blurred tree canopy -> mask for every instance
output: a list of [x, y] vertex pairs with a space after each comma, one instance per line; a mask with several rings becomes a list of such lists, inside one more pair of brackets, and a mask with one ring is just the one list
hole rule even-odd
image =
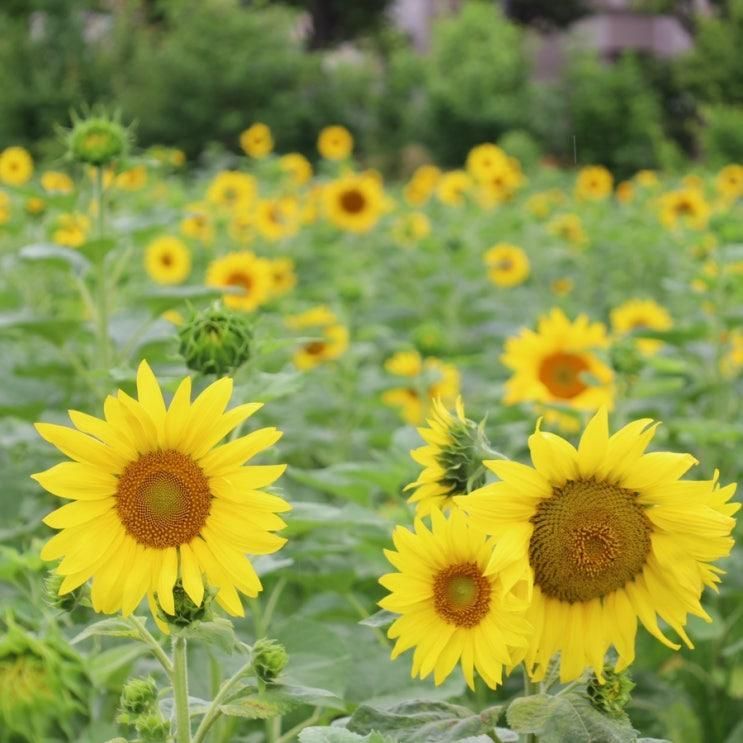
[[551, 0], [505, 0], [503, 7], [505, 14], [511, 19], [523, 25], [531, 25], [543, 30], [550, 30], [564, 28], [592, 12], [589, 0], [562, 0], [558, 2]]

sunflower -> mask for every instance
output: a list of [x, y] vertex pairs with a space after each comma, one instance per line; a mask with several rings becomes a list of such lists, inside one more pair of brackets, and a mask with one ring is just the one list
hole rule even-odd
[[450, 206], [458, 206], [464, 203], [466, 195], [471, 186], [471, 180], [467, 173], [463, 170], [454, 170], [443, 173], [438, 181], [436, 191], [438, 199], [444, 204]]
[[[644, 329], [651, 330], [669, 330], [672, 326], [672, 318], [666, 309], [652, 300], [631, 299], [611, 311], [611, 322], [614, 332], [621, 335]], [[645, 355], [652, 355], [658, 351], [662, 345], [662, 341], [647, 338], [637, 340], [638, 347]]]
[[434, 509], [430, 529], [418, 518], [412, 531], [398, 525], [393, 533], [394, 550], [385, 550], [386, 557], [398, 571], [381, 577], [380, 582], [390, 593], [378, 603], [383, 609], [400, 614], [388, 631], [388, 637], [396, 641], [391, 656], [393, 660], [408, 649], [415, 648], [411, 676], [425, 678], [433, 672], [436, 685], [441, 684], [459, 663], [468, 686], [473, 690], [475, 670], [490, 688], [495, 688], [502, 680], [504, 666], [509, 669], [524, 659], [531, 627], [523, 616], [524, 602], [505, 592], [499, 575], [486, 572], [493, 549], [493, 543], [458, 510], [452, 511], [448, 518]]
[[240, 136], [240, 146], [247, 155], [256, 159], [263, 159], [271, 153], [274, 147], [274, 143], [271, 130], [265, 123], [255, 123], [242, 132]]
[[297, 277], [295, 271], [295, 264], [293, 260], [289, 258], [277, 258], [269, 261], [272, 283], [271, 293], [273, 297], [281, 296], [291, 291], [297, 285]]
[[422, 373], [423, 365], [423, 359], [417, 351], [398, 351], [385, 361], [384, 367], [389, 373], [399, 376], [415, 377]]
[[688, 187], [664, 194], [660, 200], [660, 220], [668, 229], [675, 229], [680, 226], [692, 229], [705, 229], [709, 220], [711, 208], [700, 189]]
[[42, 214], [46, 211], [47, 205], [46, 201], [39, 197], [33, 196], [26, 199], [24, 206], [26, 213], [33, 216], [37, 216]]
[[339, 322], [335, 314], [325, 305], [312, 308], [302, 313], [288, 317], [286, 321], [287, 327], [297, 330], [303, 330], [319, 337], [303, 344], [294, 354], [293, 361], [298, 369], [307, 370], [315, 367], [325, 362], [337, 359], [345, 353], [349, 344], [349, 335], [347, 327]]
[[580, 169], [576, 183], [576, 194], [579, 198], [589, 200], [601, 200], [606, 198], [611, 194], [613, 187], [613, 178], [611, 173], [604, 166], [590, 166]]
[[204, 204], [188, 204], [186, 215], [180, 223], [180, 230], [183, 235], [190, 238], [198, 240], [204, 244], [208, 244], [212, 242], [214, 238], [214, 230], [213, 221], [208, 208]]
[[634, 197], [634, 185], [629, 181], [625, 180], [618, 184], [616, 190], [616, 194], [617, 201], [623, 204], [631, 202]]
[[718, 192], [723, 198], [729, 201], [734, 201], [743, 196], [743, 165], [734, 164], [730, 164], [721, 169], [716, 178], [715, 184]]
[[330, 160], [345, 160], [351, 155], [353, 148], [353, 138], [350, 132], [345, 127], [338, 125], [331, 125], [322, 129], [318, 137], [317, 144], [317, 148], [320, 155], [324, 158]]
[[330, 183], [323, 190], [325, 212], [329, 220], [338, 227], [354, 232], [366, 232], [375, 226], [385, 208], [383, 188], [377, 179], [366, 174], [350, 174]]
[[85, 243], [91, 226], [91, 221], [86, 215], [79, 213], [68, 213], [59, 215], [56, 227], [53, 233], [53, 239], [57, 244], [73, 248], [79, 248]]
[[61, 531], [42, 548], [43, 560], [63, 560], [55, 570], [64, 577], [59, 594], [64, 595], [92, 578], [91, 601], [96, 612], [132, 614], [146, 594], [154, 614], [157, 603], [167, 614], [174, 615], [173, 587], [178, 578], [194, 604], [201, 605], [207, 583], [217, 589], [216, 600], [232, 616], [244, 615], [238, 591], [253, 598], [263, 587], [245, 554], [272, 554], [286, 542], [272, 532], [285, 526], [276, 514], [290, 509], [284, 500], [259, 490], [277, 480], [285, 466], [242, 466], [256, 454], [273, 445], [282, 434], [274, 428], [261, 429], [222, 445], [217, 445], [227, 434], [262, 406], [257, 403], [242, 404], [224, 413], [232, 388], [232, 379], [223, 378], [210, 385], [191, 403], [191, 378], [183, 379], [167, 409], [157, 380], [146, 362], [141, 362], [137, 375], [138, 401], [121, 391], [105, 400], [105, 421], [73, 410], [69, 413], [75, 428], [43, 423], [35, 425], [40, 435], [73, 460], [32, 476], [50, 493], [74, 501], [49, 514], [43, 522]]
[[564, 213], [554, 217], [548, 224], [547, 227], [550, 233], [578, 247], [585, 246], [588, 241], [588, 237], [584, 229], [582, 221], [579, 216], [573, 213]]
[[525, 205], [527, 210], [534, 216], [540, 219], [544, 219], [549, 215], [553, 208], [563, 202], [565, 199], [563, 192], [558, 189], [551, 189], [551, 190], [539, 192], [531, 195], [527, 200]]
[[141, 164], [125, 170], [116, 176], [115, 184], [117, 188], [127, 191], [136, 191], [141, 189], [147, 184], [148, 176], [147, 170], [145, 166]]
[[548, 314], [540, 317], [536, 332], [525, 328], [518, 336], [507, 339], [502, 362], [515, 373], [506, 384], [505, 403], [510, 405], [525, 401], [544, 403], [557, 403], [583, 410], [596, 410], [602, 405], [610, 405], [613, 399], [613, 371], [595, 355], [594, 351], [607, 348], [609, 344], [605, 326], [601, 323], [593, 323], [583, 314], [572, 323], [560, 309], [555, 308]]
[[493, 284], [500, 287], [512, 287], [520, 285], [526, 281], [530, 273], [530, 265], [528, 257], [522, 249], [514, 245], [506, 243], [499, 243], [488, 250], [484, 256], [484, 261], [488, 271], [488, 277]]
[[47, 171], [42, 174], [40, 179], [42, 188], [48, 193], [69, 194], [74, 190], [74, 184], [71, 178], [66, 173], [57, 171]]
[[10, 198], [6, 192], [0, 190], [0, 225], [5, 224], [10, 221], [11, 213], [11, 203]]
[[653, 188], [659, 184], [659, 179], [656, 171], [648, 169], [643, 169], [636, 173], [633, 179], [638, 185], [646, 189]]
[[404, 197], [410, 206], [420, 206], [426, 203], [435, 190], [441, 175], [440, 169], [433, 165], [428, 164], [417, 167], [404, 189]]
[[248, 174], [235, 171], [222, 171], [216, 175], [208, 187], [206, 195], [207, 202], [232, 210], [243, 209], [250, 209], [257, 195], [257, 186], [255, 178]]
[[479, 181], [478, 199], [483, 208], [490, 208], [509, 200], [523, 184], [525, 179], [519, 163], [515, 158], [508, 158], [502, 168], [493, 172], [484, 180]]
[[191, 267], [191, 260], [190, 253], [186, 245], [176, 237], [168, 236], [162, 236], [150, 242], [145, 251], [145, 269], [152, 280], [160, 284], [178, 284], [182, 282], [188, 277]]
[[243, 290], [239, 293], [225, 294], [224, 301], [229, 308], [252, 311], [267, 301], [270, 297], [272, 285], [270, 262], [266, 259], [260, 258], [250, 251], [239, 251], [230, 253], [211, 262], [207, 270], [206, 282], [207, 286], [224, 287], [233, 287]]
[[474, 147], [469, 151], [466, 161], [466, 170], [476, 181], [483, 182], [489, 181], [492, 177], [506, 170], [510, 167], [509, 158], [505, 151], [496, 145], [489, 143], [484, 143]]
[[399, 217], [395, 222], [392, 228], [393, 235], [396, 243], [404, 247], [411, 247], [430, 234], [431, 230], [431, 225], [427, 216], [423, 212], [415, 211]]
[[254, 217], [254, 222], [257, 230], [262, 236], [271, 241], [277, 241], [294, 235], [299, 231], [301, 215], [297, 199], [290, 197], [261, 200], [257, 205]]
[[307, 158], [303, 155], [299, 153], [290, 153], [282, 156], [279, 160], [279, 166], [281, 170], [289, 179], [292, 185], [299, 187], [311, 180], [313, 173], [312, 166]]
[[228, 233], [231, 239], [243, 246], [247, 246], [254, 240], [256, 230], [254, 217], [252, 213], [247, 211], [240, 210], [232, 212], [228, 228]]
[[573, 290], [575, 285], [573, 279], [569, 277], [560, 277], [553, 280], [550, 284], [550, 291], [558, 297], [564, 297], [570, 294]]
[[30, 154], [23, 147], [15, 146], [11, 146], [0, 152], [0, 182], [13, 186], [21, 186], [28, 182], [32, 177], [34, 168], [33, 161]]
[[458, 396], [454, 416], [439, 399], [433, 401], [432, 410], [427, 420], [429, 428], [420, 428], [419, 432], [427, 445], [411, 451], [411, 457], [424, 468], [418, 478], [403, 489], [414, 490], [407, 503], [416, 504], [416, 515], [420, 517], [427, 516], [435, 509], [445, 511], [454, 506], [453, 496], [465, 494], [483, 485], [485, 481], [480, 452], [487, 443], [481, 426], [466, 418], [462, 401]]
[[535, 629], [526, 662], [535, 680], [543, 679], [551, 657], [560, 651], [560, 678], [564, 682], [578, 678], [588, 665], [601, 680], [605, 654], [612, 644], [618, 655], [618, 671], [632, 664], [638, 618], [650, 633], [669, 648], [680, 648], [659, 630], [656, 615], [668, 624], [689, 647], [693, 647], [684, 629], [689, 614], [711, 621], [699, 602], [704, 586], [714, 588], [722, 571], [711, 563], [728, 554], [734, 543], [730, 536], [740, 504], [728, 503], [735, 490], [734, 484], [719, 488], [716, 480], [695, 482], [679, 480], [696, 461], [691, 455], [665, 452], [644, 453], [658, 426], [648, 419], [636, 420], [609, 437], [606, 409], [602, 408], [587, 425], [577, 449], [560, 437], [537, 430], [529, 439], [533, 467], [505, 460], [485, 463], [502, 480], [455, 500], [498, 542], [487, 571], [502, 576], [506, 587], [525, 577], [534, 587], [527, 617]]

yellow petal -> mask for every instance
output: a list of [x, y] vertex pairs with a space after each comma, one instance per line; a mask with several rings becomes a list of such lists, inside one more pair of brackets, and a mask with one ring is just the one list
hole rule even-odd
[[181, 578], [185, 592], [197, 606], [201, 606], [204, 594], [204, 586], [200, 568], [197, 559], [188, 544], [183, 544], [179, 546], [180, 560], [180, 570]]

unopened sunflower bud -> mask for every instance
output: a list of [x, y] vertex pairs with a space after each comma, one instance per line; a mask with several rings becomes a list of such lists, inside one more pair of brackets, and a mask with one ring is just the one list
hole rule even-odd
[[252, 656], [252, 667], [257, 677], [265, 682], [271, 682], [281, 673], [288, 663], [288, 655], [283, 645], [274, 640], [264, 638], [259, 640], [253, 645]]
[[128, 681], [123, 688], [120, 700], [120, 708], [122, 715], [130, 716], [140, 716], [154, 708], [157, 700], [158, 690], [155, 681], [151, 676], [144, 678], [135, 678]]
[[181, 580], [178, 579], [173, 588], [173, 600], [175, 613], [172, 615], [164, 611], [158, 601], [158, 619], [174, 627], [185, 628], [198, 621], [209, 621], [212, 617], [211, 606], [214, 594], [212, 590], [206, 590], [200, 605], [196, 605], [184, 589]]
[[641, 371], [645, 363], [644, 357], [636, 340], [629, 338], [616, 341], [612, 346], [610, 352], [610, 358], [612, 367], [619, 373], [629, 376], [635, 376]]
[[603, 671], [604, 683], [600, 683], [595, 674], [591, 678], [587, 686], [587, 692], [592, 705], [597, 710], [611, 717], [623, 717], [624, 710], [631, 698], [631, 692], [635, 685], [627, 672], [615, 672], [612, 668], [607, 666]]
[[71, 612], [79, 606], [82, 597], [85, 590], [84, 586], [63, 595], [59, 595], [59, 590], [65, 577], [52, 572], [45, 577], [43, 584], [43, 596], [45, 603], [49, 606], [65, 612]]
[[207, 374], [223, 375], [232, 373], [251, 357], [253, 335], [251, 321], [244, 315], [217, 306], [193, 314], [179, 330], [180, 345], [179, 351], [189, 368]]
[[66, 134], [66, 142], [68, 150], [68, 156], [75, 161], [98, 167], [107, 165], [126, 156], [130, 145], [131, 133], [127, 128], [123, 126], [116, 116], [101, 113], [80, 118], [73, 113], [72, 127]]
[[166, 720], [157, 712], [153, 712], [140, 716], [137, 720], [134, 726], [140, 738], [143, 743], [165, 743], [169, 740], [170, 730], [170, 723]]

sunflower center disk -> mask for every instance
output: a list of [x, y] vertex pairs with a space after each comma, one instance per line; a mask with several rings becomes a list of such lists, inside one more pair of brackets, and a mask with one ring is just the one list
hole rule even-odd
[[351, 189], [344, 192], [341, 196], [341, 203], [343, 210], [347, 212], [347, 213], [356, 214], [363, 211], [366, 202], [363, 194], [359, 191], [355, 189]]
[[571, 603], [587, 601], [607, 595], [623, 586], [641, 572], [650, 550], [651, 524], [637, 500], [637, 493], [612, 484], [591, 479], [569, 481], [562, 487], [553, 489], [553, 495], [541, 502], [531, 521], [535, 525], [529, 548], [529, 560], [534, 570], [535, 582], [544, 594], [552, 598]]
[[243, 288], [246, 294], [250, 294], [253, 287], [253, 282], [252, 277], [244, 273], [238, 272], [234, 272], [227, 277], [226, 284], [230, 286], [237, 286]]
[[547, 388], [552, 395], [559, 398], [570, 399], [576, 397], [588, 388], [581, 378], [581, 374], [589, 370], [589, 365], [584, 358], [576, 354], [558, 352], [544, 358], [540, 366], [538, 374], [540, 380]]
[[149, 453], [128, 465], [120, 476], [117, 491], [117, 512], [128, 533], [140, 544], [161, 549], [179, 545], [190, 541], [199, 534], [208, 516], [212, 497], [206, 477], [200, 467], [189, 457], [179, 452], [169, 450]]
[[448, 567], [438, 573], [434, 580], [434, 605], [437, 612], [446, 622], [461, 627], [476, 627], [487, 614], [490, 605], [491, 585], [478, 566], [474, 563], [463, 563]]

